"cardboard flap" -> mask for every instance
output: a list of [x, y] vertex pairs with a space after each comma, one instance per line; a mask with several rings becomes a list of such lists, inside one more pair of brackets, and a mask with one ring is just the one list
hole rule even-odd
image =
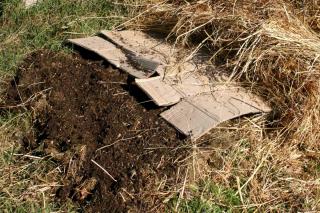
[[69, 39], [68, 41], [73, 44], [74, 44], [91, 51], [99, 55], [113, 65], [125, 71], [131, 75], [137, 78], [148, 78], [150, 73], [147, 73], [141, 70], [136, 68], [131, 64], [126, 55], [122, 50], [118, 48], [113, 44], [104, 39], [97, 36], [93, 36], [93, 37], [82, 38], [76, 39]]
[[147, 34], [139, 31], [124, 30], [126, 31], [101, 31], [100, 34], [104, 36], [108, 40], [116, 45], [129, 51], [135, 52], [139, 56], [143, 56], [147, 60], [155, 62], [153, 63], [158, 63], [158, 67], [154, 70], [161, 76], [163, 76], [167, 66], [170, 64], [170, 59], [174, 60], [173, 55], [175, 51], [173, 47], [167, 44], [164, 40], [160, 40], [153, 38]]
[[163, 81], [163, 77], [160, 76], [147, 79], [136, 79], [136, 84], [159, 106], [169, 106], [178, 103], [182, 97], [171, 85], [166, 83]]
[[247, 92], [237, 89], [229, 89], [227, 90], [222, 90], [216, 91], [211, 94], [197, 96], [184, 99], [179, 103], [160, 115], [185, 135], [190, 135], [194, 141], [219, 124], [223, 122], [246, 114], [264, 112], [272, 110], [255, 97], [251, 97]]

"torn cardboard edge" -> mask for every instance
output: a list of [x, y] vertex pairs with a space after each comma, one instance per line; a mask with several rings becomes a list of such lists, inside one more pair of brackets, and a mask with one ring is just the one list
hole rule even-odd
[[[99, 55], [112, 64], [124, 71], [137, 78], [148, 78], [154, 75], [166, 76], [166, 71], [170, 70], [171, 75], [174, 71], [181, 72], [188, 72], [197, 70], [198, 66], [190, 60], [182, 63], [178, 63], [177, 56], [181, 54], [175, 48], [171, 46], [163, 40], [156, 39], [144, 33], [137, 31], [101, 31], [95, 36], [84, 38], [70, 39], [66, 40], [71, 44], [76, 45], [93, 52]], [[109, 51], [103, 50], [109, 47], [113, 47], [113, 51]]]
[[247, 114], [261, 113], [270, 111], [270, 109], [256, 101], [252, 101], [246, 92], [232, 91], [221, 94], [220, 91], [212, 94], [191, 97], [184, 99], [170, 109], [160, 114], [166, 121], [170, 123], [182, 133], [186, 135], [190, 135], [192, 140], [196, 140], [221, 123]]
[[161, 114], [164, 119], [171, 124], [182, 133], [186, 135], [190, 135], [192, 140], [196, 140], [211, 129], [223, 122], [244, 115], [254, 113], [270, 112], [271, 110], [261, 99], [243, 88], [234, 85], [222, 84], [216, 82], [211, 85], [208, 82], [209, 80], [203, 76], [192, 73], [186, 73], [179, 76], [159, 77], [155, 77], [147, 79], [136, 79], [137, 84], [158, 106], [167, 106], [177, 104]]
[[118, 48], [113, 44], [100, 37], [96, 36], [92, 36], [92, 37], [73, 39], [68, 39], [68, 40], [71, 44], [76, 45], [93, 52], [97, 54], [106, 60], [111, 64], [118, 68], [127, 72], [131, 75], [137, 78], [148, 78], [149, 74], [152, 75], [152, 73], [146, 73], [140, 70], [135, 68], [134, 66], [127, 62], [129, 60], [124, 52]]
[[163, 76], [165, 71], [170, 64], [169, 60], [175, 58], [169, 56], [173, 54], [173, 48], [164, 42], [153, 38], [144, 33], [136, 31], [101, 31], [95, 36], [86, 38], [70, 39], [66, 40], [71, 43], [96, 53], [115, 66], [127, 72], [131, 75], [137, 78], [148, 78], [156, 74]]
[[162, 80], [164, 78], [161, 76], [151, 78], [147, 79], [136, 79], [135, 81], [138, 87], [144, 91], [153, 101], [155, 103], [159, 106], [169, 106], [173, 105], [177, 103], [181, 100], [181, 96], [177, 91], [173, 89], [171, 85], [167, 84]]
[[[226, 80], [227, 76], [222, 75], [207, 64], [200, 60], [191, 60], [197, 62], [183, 61], [180, 60], [179, 52], [165, 42], [153, 38], [144, 33], [136, 31], [103, 31], [98, 34], [104, 37], [95, 36], [86, 38], [74, 39], [68, 39], [70, 43], [74, 44], [96, 53], [101, 56], [115, 66], [135, 77], [136, 84], [159, 106], [174, 106], [161, 114], [162, 117], [185, 135], [190, 135], [192, 140], [196, 140], [213, 128], [223, 122], [246, 114], [266, 112], [270, 112], [271, 108], [258, 97], [241, 87], [227, 84]], [[220, 75], [221, 82], [211, 80], [199, 70], [205, 71]], [[175, 69], [170, 75], [166, 74], [167, 69]], [[160, 76], [150, 77], [156, 73]]]
[[159, 75], [163, 76], [166, 69], [166, 67], [169, 63], [169, 58], [173, 59], [174, 58], [169, 56], [174, 54], [174, 49], [165, 42], [154, 38], [145, 33], [138, 31], [127, 30], [123, 31], [107, 31], [103, 30], [98, 34], [100, 35], [120, 48], [124, 49], [131, 52], [135, 52], [137, 56], [142, 57], [146, 60], [151, 61], [159, 65], [155, 70]]

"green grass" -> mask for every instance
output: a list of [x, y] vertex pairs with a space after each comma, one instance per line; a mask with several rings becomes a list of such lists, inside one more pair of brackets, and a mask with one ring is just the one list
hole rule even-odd
[[229, 188], [225, 188], [220, 186], [213, 183], [209, 180], [204, 180], [197, 185], [192, 187], [191, 191], [193, 191], [191, 199], [180, 199], [180, 200], [176, 197], [170, 200], [169, 203], [170, 208], [169, 211], [175, 211], [183, 213], [211, 213], [234, 212], [238, 209], [236, 207], [241, 205], [240, 197], [237, 193], [237, 191]]
[[118, 6], [114, 7], [111, 1], [103, 0], [77, 1], [79, 0], [58, 0], [52, 1], [48, 0], [44, 0], [32, 8], [25, 9], [23, 4], [17, 0], [6, 0], [2, 3], [3, 13], [0, 19], [0, 39], [1, 43], [0, 50], [0, 75], [13, 74], [18, 63], [29, 53], [38, 49], [46, 48], [57, 51], [63, 49], [65, 49], [62, 42], [67, 38], [79, 36], [91, 35], [102, 29], [109, 29], [114, 25], [122, 21], [122, 15], [127, 12]]
[[3, 161], [1, 163], [2, 168], [1, 170], [4, 174], [0, 181], [2, 187], [0, 193], [0, 208], [5, 212], [50, 212], [58, 210], [67, 210], [68, 213], [76, 210], [76, 207], [71, 203], [64, 203], [62, 204], [54, 202], [51, 195], [55, 186], [59, 184], [53, 180], [57, 179], [57, 172], [54, 170], [59, 166], [49, 159], [23, 159], [23, 157], [15, 157], [15, 150], [13, 149], [5, 152]]
[[[17, 67], [24, 57], [34, 51], [45, 48], [54, 51], [71, 51], [62, 44], [68, 38], [79, 37], [83, 37], [94, 34], [101, 29], [108, 29], [120, 22], [126, 14], [125, 8], [113, 5], [111, 0], [92, 0], [88, 1], [78, 0], [42, 0], [36, 6], [26, 9], [20, 0], [5, 0], [0, 2], [0, 79], [14, 75]], [[30, 116], [28, 112], [20, 113], [8, 113], [0, 115], [0, 212], [49, 212], [58, 211], [69, 212], [76, 211], [78, 208], [71, 203], [73, 202], [61, 203], [54, 201], [53, 189], [60, 184], [58, 165], [45, 155], [42, 159], [24, 157], [20, 155], [19, 136], [20, 132], [30, 131]]]

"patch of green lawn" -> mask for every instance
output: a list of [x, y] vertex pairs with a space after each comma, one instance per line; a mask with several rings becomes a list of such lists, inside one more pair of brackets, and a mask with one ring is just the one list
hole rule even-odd
[[93, 34], [102, 29], [109, 29], [116, 24], [122, 21], [123, 16], [126, 12], [124, 8], [117, 6], [113, 6], [112, 1], [104, 0], [92, 0], [88, 1], [78, 0], [43, 0], [33, 7], [26, 9], [21, 1], [17, 0], [3, 0], [2, 5], [3, 11], [0, 20], [0, 75], [13, 74], [17, 65], [26, 55], [35, 50], [45, 48], [53, 50], [59, 50], [64, 49], [63, 42], [66, 39], [72, 37], [79, 37]]
[[237, 210], [236, 207], [241, 205], [240, 195], [239, 197], [236, 190], [226, 188], [216, 185], [209, 180], [206, 180], [191, 188], [193, 192], [191, 199], [180, 199], [180, 200], [176, 197], [170, 200], [169, 203], [170, 208], [169, 212], [174, 211], [185, 213], [213, 213], [234, 212]]

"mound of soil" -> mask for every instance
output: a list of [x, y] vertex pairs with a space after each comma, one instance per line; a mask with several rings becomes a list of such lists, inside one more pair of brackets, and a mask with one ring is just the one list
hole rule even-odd
[[182, 147], [184, 143], [177, 132], [158, 116], [161, 110], [157, 108], [137, 89], [128, 75], [112, 68], [99, 61], [86, 60], [78, 54], [69, 55], [61, 53], [54, 53], [47, 51], [40, 51], [28, 56], [20, 67], [16, 76], [7, 91], [7, 105], [11, 110], [26, 109], [32, 111], [33, 131], [25, 135], [22, 142], [26, 150], [36, 155], [50, 155], [64, 166], [63, 187], [57, 190], [57, 196], [61, 201], [70, 198], [79, 203], [83, 210], [91, 212], [119, 212], [134, 211], [143, 212], [161, 207], [162, 203], [159, 194], [170, 189], [176, 180], [176, 176], [178, 165], [174, 162], [185, 157], [185, 151]]

